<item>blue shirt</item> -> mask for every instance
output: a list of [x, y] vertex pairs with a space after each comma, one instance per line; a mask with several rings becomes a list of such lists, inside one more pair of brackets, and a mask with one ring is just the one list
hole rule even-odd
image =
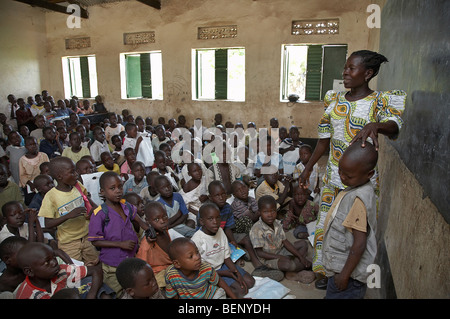
[[[225, 204], [220, 210], [220, 217], [221, 221], [220, 226], [223, 230], [230, 228], [234, 228], [235, 226], [235, 221], [231, 206], [229, 203], [225, 203]], [[199, 215], [197, 215], [197, 230], [201, 228], [199, 220]]]
[[145, 177], [144, 177], [138, 185], [137, 183], [136, 185], [134, 176], [132, 176], [123, 184], [124, 194], [126, 194], [130, 192], [134, 192], [138, 194], [146, 187], [148, 187], [148, 184]]
[[162, 204], [166, 206], [166, 210], [169, 218], [170, 218], [174, 215], [180, 210], [183, 215], [188, 214], [189, 212], [182, 196], [178, 192], [174, 192], [173, 195], [172, 203], [171, 205], [166, 202], [163, 198], [159, 197], [158, 201], [162, 203]]

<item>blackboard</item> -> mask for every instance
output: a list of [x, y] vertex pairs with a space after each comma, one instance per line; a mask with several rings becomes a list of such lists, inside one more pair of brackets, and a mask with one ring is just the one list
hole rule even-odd
[[390, 62], [386, 65], [382, 65], [378, 79], [378, 90], [403, 89], [408, 93], [406, 108], [403, 116], [404, 124], [397, 140], [391, 142], [408, 168], [415, 176], [423, 188], [424, 196], [428, 196], [438, 209], [446, 221], [450, 224], [450, 205], [449, 186], [450, 158], [449, 154], [450, 136], [450, 83], [449, 79], [450, 69], [449, 53], [450, 39], [449, 33], [450, 15], [450, 1], [442, 0], [423, 1], [419, 0], [389, 0], [383, 8], [380, 36], [380, 47], [379, 52], [387, 57]]

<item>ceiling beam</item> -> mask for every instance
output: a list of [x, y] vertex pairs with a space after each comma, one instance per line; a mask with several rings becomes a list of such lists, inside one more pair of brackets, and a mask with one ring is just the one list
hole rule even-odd
[[[74, 13], [71, 11], [67, 12], [67, 7], [52, 3], [42, 0], [15, 0], [15, 1], [23, 3], [30, 5], [34, 7], [38, 7], [46, 9], [57, 12], [64, 13], [70, 15]], [[83, 8], [79, 5], [80, 7], [80, 17], [83, 18], [87, 19], [88, 18], [88, 14], [87, 10]]]
[[152, 7], [159, 10], [161, 9], [161, 0], [137, 0], [137, 1]]

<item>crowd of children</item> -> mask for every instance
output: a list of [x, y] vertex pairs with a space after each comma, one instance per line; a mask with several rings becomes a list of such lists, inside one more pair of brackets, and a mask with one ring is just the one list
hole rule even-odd
[[[155, 126], [152, 118], [135, 117], [127, 110], [118, 113], [108, 112], [99, 95], [92, 107], [88, 100], [80, 101], [76, 98], [55, 101], [46, 90], [26, 100], [9, 95], [8, 114], [0, 114], [0, 161], [0, 203], [3, 215], [0, 234], [0, 297], [21, 299], [92, 298], [150, 299], [159, 298], [243, 298], [255, 283], [255, 277], [267, 277], [279, 281], [284, 279], [310, 282], [314, 280], [308, 253], [318, 211], [317, 196], [320, 192], [319, 171], [311, 175], [309, 188], [300, 187], [297, 180], [312, 153], [312, 147], [301, 142], [298, 128], [256, 131], [254, 122], [249, 122], [246, 131], [241, 123], [223, 123], [219, 113], [211, 124], [189, 126], [182, 115], [167, 122], [161, 116]], [[92, 124], [89, 119], [90, 114], [103, 114], [101, 123]], [[254, 270], [250, 273], [243, 269], [244, 261], [251, 262]], [[77, 286], [69, 281], [75, 272], [80, 279]], [[244, 253], [236, 261], [231, 258], [237, 249]], [[270, 128], [278, 129], [278, 122], [274, 117], [270, 122]], [[288, 240], [286, 234], [293, 231], [295, 242]], [[230, 133], [231, 127], [239, 131]], [[362, 185], [360, 180], [354, 186]]]

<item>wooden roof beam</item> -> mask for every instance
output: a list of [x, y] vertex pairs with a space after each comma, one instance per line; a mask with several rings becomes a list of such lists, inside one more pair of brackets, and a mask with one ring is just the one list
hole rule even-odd
[[159, 10], [161, 9], [161, 0], [137, 0], [140, 2], [147, 5]]
[[[15, 0], [15, 1], [23, 3], [30, 5], [34, 7], [38, 7], [46, 9], [53, 11], [62, 13], [70, 15], [74, 13], [71, 11], [67, 12], [67, 7], [52, 3], [42, 0]], [[88, 11], [80, 6], [80, 17], [83, 18], [87, 19], [88, 17]]]

